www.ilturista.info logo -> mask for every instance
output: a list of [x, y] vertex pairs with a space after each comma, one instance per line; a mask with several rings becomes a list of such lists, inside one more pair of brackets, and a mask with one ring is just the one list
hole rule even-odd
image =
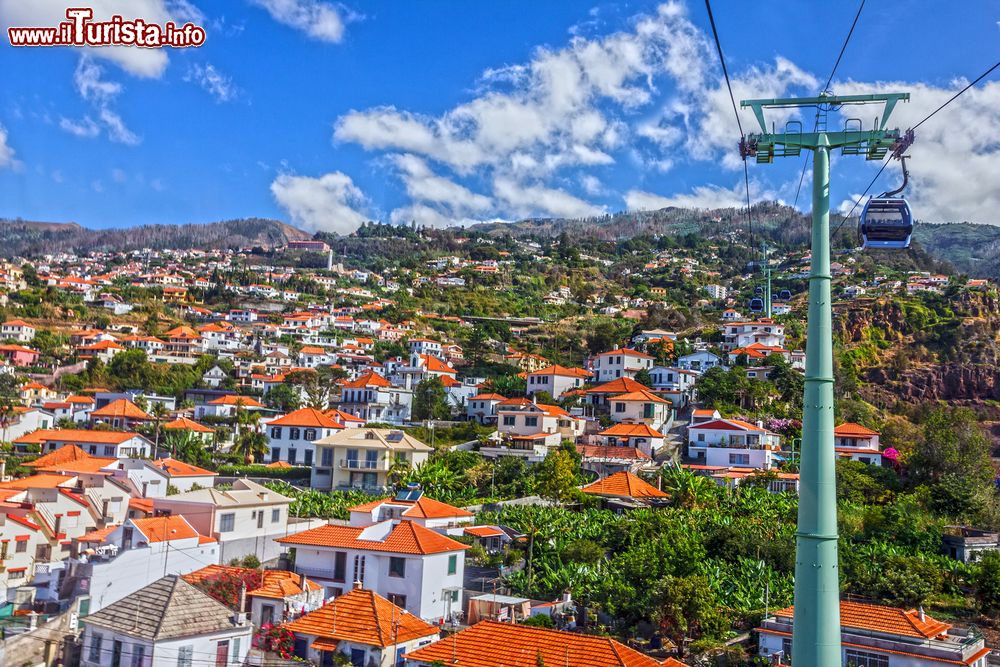
[[8, 27], [8, 35], [11, 46], [18, 47], [71, 46], [133, 46], [145, 48], [173, 47], [178, 48], [201, 46], [205, 42], [206, 34], [205, 29], [190, 22], [178, 27], [173, 21], [161, 25], [138, 18], [126, 19], [119, 15], [113, 15], [109, 21], [93, 21], [93, 10], [89, 8], [67, 8], [66, 13], [67, 20], [54, 27]]

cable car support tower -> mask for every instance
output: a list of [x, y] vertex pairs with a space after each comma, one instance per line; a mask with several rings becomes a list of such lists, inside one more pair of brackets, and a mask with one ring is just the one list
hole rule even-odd
[[[900, 149], [903, 136], [898, 129], [887, 129], [887, 122], [897, 102], [909, 100], [909, 93], [834, 96], [823, 92], [819, 97], [743, 100], [740, 107], [752, 109], [761, 131], [741, 138], [740, 151], [743, 158], [754, 157], [758, 163], [771, 164], [775, 157], [799, 156], [804, 149], [813, 153], [813, 196], [807, 340], [796, 555], [792, 655], [795, 667], [840, 667], [842, 663], [834, 438], [834, 395], [830, 251], [830, 152], [840, 148], [842, 155], [861, 155], [870, 160], [881, 160]], [[865, 130], [861, 118], [846, 118], [842, 130], [827, 130], [827, 115], [846, 106], [883, 104], [881, 119], [877, 115], [871, 129]], [[803, 132], [802, 121], [788, 120], [782, 132], [769, 131], [763, 114], [766, 108], [786, 113], [798, 108], [817, 109], [817, 121], [814, 132]]]

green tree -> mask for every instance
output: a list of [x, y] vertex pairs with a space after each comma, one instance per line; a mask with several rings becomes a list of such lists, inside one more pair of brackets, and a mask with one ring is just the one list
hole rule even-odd
[[635, 381], [647, 387], [651, 387], [653, 383], [653, 379], [651, 374], [648, 369], [645, 368], [638, 371], [635, 376]]
[[508, 398], [520, 397], [525, 395], [527, 387], [525, 378], [514, 375], [501, 375], [491, 379], [490, 381], [493, 391]]
[[994, 552], [988, 552], [983, 555], [974, 579], [976, 600], [982, 613], [995, 615], [1000, 612], [1000, 553]]
[[561, 449], [549, 453], [543, 461], [538, 464], [536, 472], [538, 493], [543, 497], [558, 502], [570, 502], [578, 497], [576, 466], [572, 456], [567, 452]]
[[451, 413], [444, 387], [440, 377], [435, 376], [426, 378], [418, 383], [414, 391], [412, 411], [412, 415], [414, 420], [439, 419], [447, 419]]
[[305, 406], [319, 410], [325, 410], [329, 408], [332, 389], [332, 384], [324, 380], [317, 371], [313, 370], [293, 371], [286, 376], [285, 382], [295, 388], [301, 388], [305, 395]]
[[944, 475], [952, 475], [970, 480], [979, 484], [990, 484], [995, 475], [991, 460], [991, 443], [980, 427], [975, 413], [967, 408], [950, 408], [940, 407], [930, 412], [923, 422], [923, 436], [909, 459], [909, 471], [914, 483], [938, 482]]
[[263, 400], [271, 408], [287, 413], [295, 410], [299, 408], [301, 403], [299, 392], [289, 384], [282, 383], [270, 389]]
[[699, 575], [692, 575], [683, 577], [667, 576], [654, 584], [652, 595], [652, 617], [662, 633], [671, 639], [678, 647], [678, 654], [683, 657], [688, 643], [692, 640], [722, 636], [729, 628], [728, 620], [719, 612], [720, 606], [713, 590], [707, 579]]
[[245, 464], [249, 465], [264, 458], [267, 454], [269, 441], [265, 434], [257, 430], [244, 429], [237, 437], [231, 450], [232, 454], [242, 457]]

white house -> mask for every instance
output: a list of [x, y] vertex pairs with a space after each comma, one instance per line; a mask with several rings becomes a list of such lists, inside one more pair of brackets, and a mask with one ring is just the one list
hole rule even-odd
[[581, 368], [569, 368], [558, 365], [553, 365], [527, 374], [526, 384], [528, 396], [540, 392], [546, 392], [555, 399], [562, 397], [568, 391], [581, 388], [591, 376], [591, 373]]
[[723, 336], [722, 349], [729, 350], [746, 347], [754, 343], [758, 343], [771, 347], [785, 347], [785, 326], [766, 318], [755, 321], [733, 322], [726, 323], [723, 328]]
[[734, 419], [718, 419], [688, 426], [688, 453], [690, 457], [698, 460], [705, 465], [722, 467], [735, 466], [763, 469], [769, 469], [776, 463], [780, 449], [780, 436], [767, 430], [761, 426]]
[[0, 325], [0, 339], [7, 340], [13, 340], [20, 343], [27, 343], [33, 340], [36, 330], [33, 326], [19, 319], [13, 319], [5, 322]]
[[236, 479], [229, 491], [208, 488], [152, 499], [156, 514], [180, 515], [187, 519], [198, 532], [219, 541], [221, 560], [227, 562], [232, 559], [254, 554], [262, 561], [277, 557], [279, 550], [273, 543], [274, 538], [286, 535], [289, 529], [288, 509], [291, 499], [247, 479]]
[[677, 367], [684, 370], [688, 370], [698, 372], [703, 372], [710, 368], [723, 365], [722, 360], [719, 356], [706, 350], [702, 350], [678, 357]]
[[551, 449], [558, 447], [564, 439], [574, 441], [583, 435], [586, 423], [584, 419], [570, 414], [559, 406], [534, 403], [525, 399], [510, 399], [499, 404], [498, 411], [498, 433], [504, 445], [499, 447], [484, 447], [479, 451], [486, 456], [515, 455], [524, 457], [531, 461], [537, 461], [543, 459]]
[[672, 409], [671, 402], [647, 390], [642, 390], [613, 396], [609, 399], [611, 419], [616, 423], [645, 424], [658, 431], [666, 426], [672, 421]]
[[293, 465], [300, 464], [311, 467], [315, 460], [315, 453], [314, 441], [325, 438], [339, 430], [343, 430], [344, 426], [322, 411], [307, 406], [265, 422], [265, 431], [269, 440], [271, 462], [285, 461]]
[[[991, 649], [986, 647], [983, 634], [969, 630], [961, 630], [948, 623], [934, 619], [919, 609], [909, 610], [857, 602], [840, 601], [840, 618], [843, 664], [870, 667], [938, 667], [943, 664], [962, 665], [970, 667], [986, 667]], [[792, 640], [794, 607], [789, 607], [763, 619], [757, 631], [759, 636], [759, 656], [785, 664], [795, 655]]]
[[654, 357], [628, 348], [621, 348], [598, 354], [591, 359], [591, 367], [597, 382], [606, 382], [623, 377], [634, 378], [639, 371], [652, 369]]
[[218, 473], [169, 457], [152, 461], [154, 465], [165, 473], [168, 479], [168, 484], [181, 492], [190, 491], [195, 487], [204, 488], [212, 488]]
[[837, 456], [843, 458], [870, 464], [881, 465], [882, 457], [879, 441], [880, 433], [856, 423], [848, 422], [836, 426], [834, 430], [834, 443]]
[[410, 419], [412, 400], [412, 390], [395, 386], [387, 379], [374, 371], [367, 371], [354, 380], [343, 383], [341, 390], [341, 398], [337, 405], [341, 410], [357, 416], [366, 421], [382, 422], [400, 424]]
[[149, 585], [81, 620], [83, 626], [81, 663], [82, 667], [118, 667], [122, 665], [173, 665], [184, 666], [214, 664], [218, 666], [243, 665], [250, 648], [253, 626], [245, 615], [238, 614], [177, 576], [167, 575]]
[[474, 420], [482, 424], [496, 424], [497, 420], [497, 412], [498, 406], [507, 398], [495, 393], [482, 393], [473, 396], [469, 399], [466, 405], [466, 415], [470, 420]]
[[665, 435], [643, 423], [618, 423], [602, 431], [598, 435], [605, 438], [605, 444], [609, 447], [622, 447], [636, 449], [650, 457], [665, 444]]
[[395, 466], [417, 467], [426, 461], [433, 449], [424, 443], [399, 430], [360, 427], [360, 428], [342, 429], [314, 442], [317, 454], [311, 477], [311, 485], [313, 489], [327, 490], [360, 489], [379, 492], [388, 485], [388, 473]]
[[441, 358], [442, 354], [442, 346], [440, 342], [431, 339], [423, 338], [414, 338], [407, 341], [407, 346], [411, 355], [430, 355], [436, 357]]
[[74, 429], [40, 429], [13, 440], [15, 447], [31, 444], [40, 445], [42, 453], [47, 453], [69, 444], [76, 444], [84, 451], [92, 455], [113, 458], [148, 457], [152, 455], [153, 443], [143, 436], [133, 432]]
[[386, 520], [366, 527], [334, 525], [325, 525], [276, 540], [282, 545], [296, 548], [295, 569], [326, 587], [328, 594], [338, 596], [353, 588], [353, 582], [357, 582], [420, 618], [436, 623], [452, 619], [454, 613], [463, 610], [462, 599], [465, 545], [411, 521]]

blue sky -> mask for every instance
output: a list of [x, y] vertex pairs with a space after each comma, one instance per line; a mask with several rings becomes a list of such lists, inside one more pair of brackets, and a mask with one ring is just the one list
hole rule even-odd
[[[208, 30], [204, 47], [181, 50], [12, 49], [3, 36], [0, 54], [4, 94], [0, 100], [0, 217], [76, 222], [93, 227], [210, 221], [245, 216], [276, 217], [310, 229], [349, 232], [365, 218], [442, 225], [539, 215], [573, 216], [668, 205], [739, 205], [743, 171], [734, 148], [738, 136], [701, 2], [654, 3], [392, 1], [339, 4], [318, 0], [94, 0], [95, 13], [196, 21]], [[914, 100], [896, 112], [896, 126], [914, 123], [996, 60], [1000, 51], [1000, 0], [962, 3], [902, 0], [867, 4], [832, 86], [836, 93], [908, 89]], [[715, 13], [738, 97], [815, 94], [829, 72], [858, 4], [838, 3], [716, 0]], [[913, 198], [919, 218], [992, 222], [1000, 204], [1000, 77], [994, 76], [919, 130], [913, 151]], [[789, 159], [775, 165], [750, 165], [753, 197], [793, 201], [802, 160]], [[0, 0], [0, 25], [54, 25], [65, 9], [64, 2]], [[833, 202], [838, 205], [861, 192], [877, 168], [855, 157], [834, 160]], [[884, 185], [891, 185], [899, 173], [887, 168]], [[798, 207], [808, 206], [808, 179]]]

